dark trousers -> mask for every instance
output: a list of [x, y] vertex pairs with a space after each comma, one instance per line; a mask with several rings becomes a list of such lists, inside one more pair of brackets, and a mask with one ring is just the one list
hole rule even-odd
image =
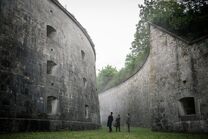
[[112, 132], [112, 124], [110, 124], [109, 127], [109, 132]]
[[129, 133], [130, 131], [130, 124], [127, 124], [128, 130]]
[[117, 129], [120, 133], [120, 126], [116, 126], [116, 131], [117, 133]]

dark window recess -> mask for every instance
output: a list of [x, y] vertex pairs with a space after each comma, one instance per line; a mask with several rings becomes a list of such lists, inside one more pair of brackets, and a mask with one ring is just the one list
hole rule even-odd
[[10, 101], [7, 99], [3, 99], [2, 101], [2, 105], [10, 105]]
[[1, 50], [1, 55], [8, 56], [9, 54], [10, 53], [6, 50]]
[[52, 38], [55, 36], [56, 32], [56, 31], [52, 26], [48, 25], [47, 26], [47, 37]]
[[25, 110], [27, 111], [25, 111], [27, 114], [31, 114], [32, 112], [32, 103], [29, 101], [25, 101], [24, 104]]
[[22, 73], [26, 76], [28, 76], [30, 75], [26, 72]]
[[89, 117], [89, 106], [87, 105], [85, 105], [85, 118], [88, 119]]
[[1, 84], [0, 87], [1, 91], [7, 91], [7, 85], [5, 84]]
[[208, 53], [207, 53], [203, 55], [205, 56], [203, 57], [208, 57]]
[[29, 89], [27, 88], [25, 88], [24, 93], [26, 95], [30, 94], [29, 93]]
[[54, 62], [50, 60], [48, 60], [47, 63], [47, 74], [52, 74], [52, 73], [54, 66], [58, 65]]
[[1, 63], [2, 66], [7, 68], [11, 67], [11, 65], [10, 61], [9, 61], [5, 59], [6, 60], [2, 60]]
[[181, 108], [183, 113], [181, 114], [184, 115], [191, 115], [196, 114], [195, 108], [195, 104], [194, 99], [193, 97], [187, 97], [180, 99]]
[[82, 49], [81, 52], [82, 59], [83, 61], [85, 57], [85, 53]]
[[86, 78], [83, 78], [83, 86], [86, 87], [87, 83], [87, 82]]
[[22, 90], [22, 94], [27, 95], [29, 94], [29, 89], [27, 88], [25, 88]]
[[58, 105], [58, 101], [56, 97], [52, 96], [48, 96], [47, 99], [47, 113], [50, 114], [56, 114], [57, 112], [58, 107], [57, 107]]

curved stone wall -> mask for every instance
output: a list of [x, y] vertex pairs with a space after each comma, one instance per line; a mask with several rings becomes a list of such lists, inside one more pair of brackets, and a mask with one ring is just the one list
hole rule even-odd
[[99, 104], [95, 84], [96, 77], [95, 70], [95, 55], [94, 46], [89, 36], [85, 30], [73, 16], [61, 6], [57, 0], [0, 0], [0, 80], [0, 131], [21, 131], [38, 130], [81, 129], [91, 129], [99, 127]]
[[101, 118], [102, 124], [106, 124], [107, 117], [111, 111], [114, 112], [114, 117], [116, 117], [118, 113], [121, 114], [122, 123], [124, 126], [127, 113], [131, 113], [132, 126], [146, 127], [150, 127], [154, 130], [161, 131], [161, 130], [170, 131], [197, 132], [208, 132], [208, 104], [208, 86], [207, 88], [208, 80], [208, 39], [202, 38], [192, 42], [186, 43], [175, 35], [164, 30], [154, 25], [150, 25], [150, 53], [148, 58], [142, 69], [134, 76], [120, 85], [105, 91], [99, 95]]
[[127, 114], [128, 113], [132, 114], [131, 115], [131, 119], [133, 127], [134, 126], [146, 127], [150, 127], [150, 103], [149, 76], [151, 62], [149, 57], [146, 62], [140, 70], [139, 72], [138, 72], [133, 76], [121, 84], [117, 86], [99, 94], [100, 109], [101, 117], [101, 122], [103, 125], [107, 125], [107, 120], [108, 116], [112, 111], [114, 114], [114, 119], [116, 118], [117, 114], [120, 114], [121, 118], [121, 123], [124, 127]]

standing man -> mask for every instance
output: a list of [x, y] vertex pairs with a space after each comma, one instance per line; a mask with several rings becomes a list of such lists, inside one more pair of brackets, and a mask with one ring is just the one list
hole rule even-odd
[[119, 113], [116, 119], [116, 125], [115, 123], [116, 127], [116, 133], [118, 129], [119, 133], [120, 131], [120, 116]]
[[127, 116], [126, 122], [128, 129], [129, 134], [130, 132], [130, 124], [131, 122], [130, 115], [129, 112]]
[[108, 117], [107, 125], [109, 128], [109, 132], [112, 132], [112, 128], [113, 116], [113, 112], [111, 112], [111, 113]]

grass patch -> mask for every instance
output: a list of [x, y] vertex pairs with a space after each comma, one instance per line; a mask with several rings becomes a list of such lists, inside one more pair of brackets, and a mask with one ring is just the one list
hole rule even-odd
[[2, 134], [0, 135], [0, 139], [207, 139], [208, 137], [208, 135], [202, 134], [197, 134], [177, 133], [169, 133], [157, 132], [153, 132], [149, 129], [139, 128], [133, 128], [131, 132], [131, 133], [126, 132], [126, 131], [127, 130], [122, 128], [122, 131], [116, 133], [115, 131], [109, 134], [107, 129], [103, 129], [87, 131], [71, 131], [51, 132], [36, 132], [22, 133]]

